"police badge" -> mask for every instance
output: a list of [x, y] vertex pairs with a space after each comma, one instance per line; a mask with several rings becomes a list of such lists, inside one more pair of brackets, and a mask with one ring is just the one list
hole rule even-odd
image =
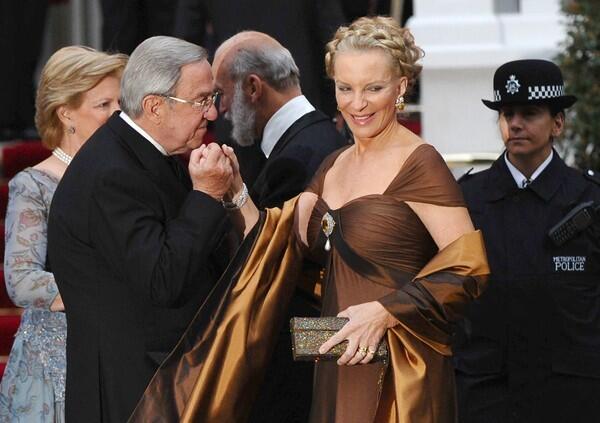
[[505, 86], [508, 93], [512, 95], [513, 95], [518, 92], [521, 85], [520, 84], [515, 75], [510, 75], [509, 79], [507, 81]]

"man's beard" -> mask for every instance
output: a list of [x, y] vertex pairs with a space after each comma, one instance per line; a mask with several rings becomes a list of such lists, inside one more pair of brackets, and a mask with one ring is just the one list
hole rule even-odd
[[234, 93], [230, 109], [225, 115], [226, 119], [231, 121], [232, 125], [232, 137], [237, 144], [241, 146], [249, 146], [253, 145], [256, 137], [255, 132], [256, 111], [250, 103], [246, 99], [242, 87], [242, 82], [235, 82]]

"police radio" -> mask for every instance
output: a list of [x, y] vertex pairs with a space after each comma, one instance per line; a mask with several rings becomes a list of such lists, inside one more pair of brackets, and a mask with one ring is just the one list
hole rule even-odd
[[570, 240], [593, 224], [600, 216], [600, 205], [594, 205], [594, 201], [590, 201], [579, 204], [575, 207], [563, 218], [554, 226], [549, 230], [548, 235], [557, 247]]

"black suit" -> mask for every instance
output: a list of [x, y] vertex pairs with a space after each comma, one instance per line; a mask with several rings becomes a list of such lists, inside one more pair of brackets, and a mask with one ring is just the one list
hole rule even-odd
[[302, 89], [311, 103], [333, 117], [335, 108], [331, 86], [324, 73], [324, 46], [332, 37], [335, 31], [345, 20], [339, 0], [207, 0], [179, 0], [175, 18], [174, 35], [192, 42], [209, 47], [210, 41], [205, 39], [205, 23], [211, 20], [213, 31], [213, 45], [218, 45], [228, 38], [244, 30], [253, 30], [263, 32], [275, 38], [290, 51], [300, 69]]
[[[249, 176], [253, 173], [259, 173], [250, 188], [251, 197], [259, 208], [280, 207], [284, 201], [297, 195], [303, 191], [318, 169], [325, 157], [346, 144], [327, 116], [319, 111], [313, 111], [299, 118], [280, 138], [268, 158], [257, 148], [254, 155], [240, 155], [240, 164], [242, 173]], [[318, 316], [319, 312], [303, 291], [297, 290], [291, 301], [288, 312], [262, 386], [250, 418], [248, 422], [279, 423], [302, 423], [307, 422], [310, 410], [313, 369], [312, 363], [302, 362], [292, 362], [291, 341], [288, 322], [292, 316]], [[315, 280], [318, 276], [318, 266], [306, 262], [303, 273], [311, 275]]]
[[67, 422], [125, 422], [160, 362], [174, 346], [219, 274], [210, 256], [219, 239], [226, 220], [221, 204], [201, 192], [190, 190], [189, 176], [178, 177], [165, 156], [115, 114], [83, 146], [67, 170], [54, 196], [50, 211], [48, 228], [49, 258], [66, 308], [68, 328], [67, 361], [66, 414]]
[[[299, 194], [308, 184], [319, 167], [324, 158], [334, 151], [347, 144], [327, 116], [320, 111], [316, 110], [302, 116], [289, 127], [277, 142], [268, 159], [262, 155], [263, 163], [256, 159], [250, 166], [260, 166], [261, 169], [249, 189], [251, 197], [259, 208], [280, 207], [287, 200]], [[245, 168], [247, 163], [241, 162], [240, 167]], [[250, 169], [242, 169], [246, 173], [250, 173]]]

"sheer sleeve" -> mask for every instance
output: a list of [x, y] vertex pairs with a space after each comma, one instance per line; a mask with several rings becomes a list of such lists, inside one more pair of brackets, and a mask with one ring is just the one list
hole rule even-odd
[[9, 184], [9, 199], [6, 217], [6, 243], [4, 265], [7, 292], [14, 303], [21, 307], [32, 307], [48, 309], [58, 293], [58, 289], [53, 274], [45, 270], [47, 247], [47, 221], [49, 206], [49, 202], [44, 198], [43, 189], [29, 173], [21, 172], [13, 178]]

